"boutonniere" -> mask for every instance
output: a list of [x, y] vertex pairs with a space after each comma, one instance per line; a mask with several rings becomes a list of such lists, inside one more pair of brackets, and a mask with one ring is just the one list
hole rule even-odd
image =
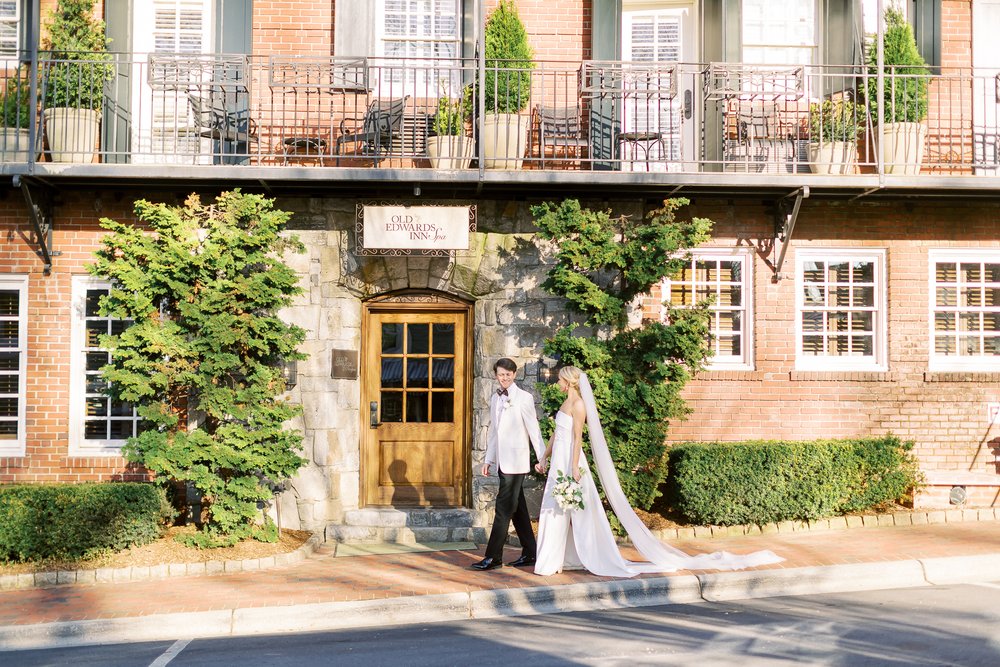
[[501, 411], [504, 411], [511, 406], [511, 401], [509, 396], [501, 396]]

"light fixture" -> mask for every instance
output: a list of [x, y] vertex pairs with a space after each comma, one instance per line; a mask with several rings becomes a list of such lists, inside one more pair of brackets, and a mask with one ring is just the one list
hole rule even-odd
[[414, 196], [419, 197], [421, 194], [421, 188], [419, 184], [415, 184], [413, 188], [413, 192]]
[[285, 382], [286, 389], [291, 390], [297, 385], [297, 360], [294, 359], [290, 360], [283, 360], [280, 366], [281, 370], [281, 374]]

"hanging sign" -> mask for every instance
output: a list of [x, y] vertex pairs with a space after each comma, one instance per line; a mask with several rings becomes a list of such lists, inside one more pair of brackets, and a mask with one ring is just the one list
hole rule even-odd
[[451, 250], [468, 250], [470, 231], [475, 231], [475, 206], [415, 206], [393, 205], [359, 205], [357, 225], [357, 255], [383, 254], [394, 255], [420, 254], [425, 255], [447, 255]]

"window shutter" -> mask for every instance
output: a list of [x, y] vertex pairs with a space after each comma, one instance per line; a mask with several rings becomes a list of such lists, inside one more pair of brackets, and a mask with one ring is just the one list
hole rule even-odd
[[222, 53], [245, 54], [252, 54], [252, 0], [216, 0], [216, 15], [217, 19], [215, 41]]
[[374, 8], [375, 3], [370, 0], [338, 0], [335, 5], [335, 19], [334, 56], [366, 57], [373, 54], [375, 25]]
[[911, 0], [909, 15], [913, 24], [914, 33], [919, 51], [930, 66], [940, 66], [941, 62], [941, 0]]

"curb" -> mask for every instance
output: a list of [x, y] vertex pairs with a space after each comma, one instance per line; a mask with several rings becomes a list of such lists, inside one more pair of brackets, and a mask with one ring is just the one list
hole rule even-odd
[[205, 576], [267, 569], [271, 567], [298, 563], [311, 556], [322, 543], [322, 533], [315, 533], [296, 550], [264, 558], [222, 561], [206, 561], [186, 563], [172, 563], [153, 566], [136, 566], [120, 568], [103, 568], [67, 571], [50, 571], [0, 576], [0, 591], [5, 591], [78, 584], [121, 583], [157, 580], [187, 576]]
[[17, 626], [0, 626], [0, 642], [7, 651], [102, 644], [300, 632], [313, 632], [363, 628], [634, 607], [728, 601], [791, 595], [834, 593], [968, 583], [992, 579], [1000, 569], [1000, 552], [995, 554], [786, 569], [774, 569], [608, 581], [514, 590], [505, 589], [373, 600], [249, 608]]

